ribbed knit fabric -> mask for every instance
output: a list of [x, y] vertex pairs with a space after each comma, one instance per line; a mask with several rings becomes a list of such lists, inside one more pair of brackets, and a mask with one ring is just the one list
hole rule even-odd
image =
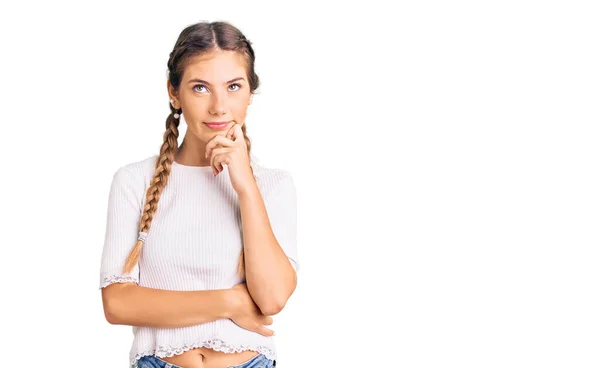
[[[243, 281], [236, 276], [242, 242], [241, 217], [237, 195], [231, 184], [227, 165], [217, 177], [213, 176], [211, 167], [187, 166], [173, 162], [167, 185], [162, 193], [138, 263], [131, 273], [122, 273], [124, 262], [137, 240], [146, 191], [154, 173], [157, 154], [146, 159], [122, 166], [114, 174], [109, 195], [105, 238], [100, 271], [100, 289], [116, 282], [134, 282], [146, 287], [182, 291], [228, 289]], [[240, 327], [229, 319], [220, 319], [206, 324], [177, 328], [133, 327], [134, 339], [130, 353], [131, 365], [135, 366], [140, 357], [147, 355], [162, 357], [172, 356], [197, 347], [207, 347], [224, 352], [236, 352], [252, 350], [265, 354], [269, 359], [277, 359], [274, 339]], [[251, 154], [251, 163], [256, 181], [265, 203], [273, 232], [294, 268], [298, 271], [296, 240], [296, 189], [291, 175], [286, 170], [266, 168], [258, 164]]]

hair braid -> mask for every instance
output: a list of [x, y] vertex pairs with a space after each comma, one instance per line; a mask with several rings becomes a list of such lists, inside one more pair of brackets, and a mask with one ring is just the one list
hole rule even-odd
[[[178, 147], [178, 142], [179, 130], [178, 132], [179, 119], [175, 119], [173, 115], [175, 112], [181, 114], [181, 109], [177, 110], [170, 105], [172, 112], [166, 119], [166, 130], [163, 137], [164, 141], [161, 147], [159, 156], [156, 161], [155, 171], [149, 187], [146, 193], [146, 201], [140, 221], [139, 232], [147, 232], [150, 228], [154, 215], [158, 207], [158, 202], [162, 192], [167, 184], [175, 152]], [[127, 273], [131, 271], [138, 262], [141, 255], [142, 246], [144, 242], [141, 240], [137, 240], [125, 263], [123, 271]]]

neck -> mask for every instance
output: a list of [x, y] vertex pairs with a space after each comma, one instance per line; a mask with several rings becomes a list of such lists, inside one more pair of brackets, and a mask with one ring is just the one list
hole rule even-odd
[[206, 143], [196, 139], [191, 139], [186, 135], [182, 143], [175, 153], [174, 160], [178, 163], [189, 166], [210, 166], [210, 157], [205, 159]]

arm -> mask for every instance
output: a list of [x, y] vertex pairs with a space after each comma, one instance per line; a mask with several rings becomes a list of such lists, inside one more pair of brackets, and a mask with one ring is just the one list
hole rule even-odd
[[100, 267], [100, 286], [105, 317], [109, 323], [137, 326], [172, 327], [186, 326], [203, 323], [222, 318], [227, 318], [235, 306], [231, 304], [231, 290], [181, 291], [160, 290], [139, 286], [140, 270], [137, 264], [130, 273], [123, 273], [124, 262], [137, 239], [145, 192], [145, 179], [139, 169], [122, 167], [114, 173], [109, 195], [105, 238]]
[[125, 283], [114, 283], [102, 289], [102, 299], [105, 317], [110, 324], [169, 328], [174, 327], [181, 327], [201, 324], [224, 318], [230, 318], [233, 308], [230, 289], [195, 291], [174, 291], [154, 289], [140, 286], [131, 282]]
[[247, 289], [264, 315], [273, 315], [280, 312], [295, 289], [297, 284], [297, 278], [296, 271], [274, 233], [271, 223], [276, 224], [277, 231], [279, 238], [284, 239], [289, 251], [295, 248], [295, 218], [296, 214], [295, 201], [295, 189], [290, 175], [282, 179], [278, 186], [270, 196], [270, 210], [269, 214], [256, 183], [248, 190], [238, 195], [241, 214]]

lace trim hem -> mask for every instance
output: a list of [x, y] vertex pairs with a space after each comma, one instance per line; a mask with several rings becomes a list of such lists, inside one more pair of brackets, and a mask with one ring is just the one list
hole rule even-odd
[[132, 367], [137, 367], [137, 361], [144, 356], [155, 355], [160, 358], [171, 357], [175, 355], [179, 355], [191, 349], [203, 347], [226, 353], [238, 353], [244, 351], [250, 350], [258, 352], [264, 355], [269, 359], [274, 360], [275, 358], [275, 354], [273, 350], [261, 345], [244, 345], [234, 346], [227, 344], [225, 341], [218, 339], [211, 340], [197, 343], [187, 344], [177, 347], [160, 345], [153, 349], [138, 353], [131, 357], [131, 363]]
[[111, 275], [113, 276], [105, 277], [100, 284], [100, 288], [103, 288], [113, 283], [132, 282], [136, 282], [134, 283], [139, 284], [139, 280], [136, 278], [128, 276], [125, 276], [127, 277]]

